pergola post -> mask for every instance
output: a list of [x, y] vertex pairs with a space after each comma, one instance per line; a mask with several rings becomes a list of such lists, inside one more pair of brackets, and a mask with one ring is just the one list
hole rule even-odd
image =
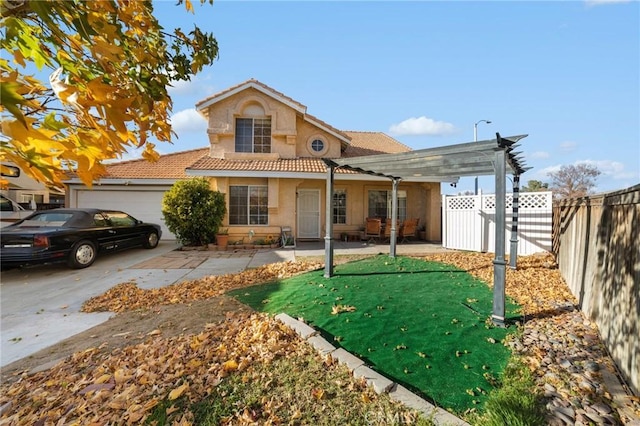
[[334, 185], [334, 177], [335, 165], [327, 165], [326, 194], [326, 204], [325, 209], [326, 227], [325, 225], [326, 233], [324, 238], [325, 240], [325, 265], [324, 278], [330, 278], [333, 276], [333, 259], [334, 255], [333, 248], [333, 217], [332, 213]]
[[[398, 213], [398, 186], [400, 179], [396, 178], [392, 178], [392, 210], [390, 238], [390, 249], [389, 258], [396, 258], [396, 246], [397, 242], [396, 235], [397, 230], [396, 228]], [[386, 226], [390, 226], [388, 222]]]
[[509, 265], [511, 269], [517, 269], [518, 236], [518, 222], [519, 200], [519, 174], [514, 174], [513, 179], [513, 188], [512, 211], [512, 224], [510, 244], [510, 258]]
[[492, 317], [493, 323], [498, 326], [505, 326], [505, 295], [506, 273], [505, 248], [506, 226], [505, 214], [506, 206], [506, 160], [505, 149], [501, 144], [500, 138], [498, 134], [498, 141], [499, 149], [495, 151], [495, 207], [495, 258], [493, 262], [494, 266], [493, 312]]

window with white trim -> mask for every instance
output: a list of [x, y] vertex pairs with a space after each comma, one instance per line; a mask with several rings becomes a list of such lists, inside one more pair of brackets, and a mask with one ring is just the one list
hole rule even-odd
[[235, 139], [235, 152], [262, 153], [271, 153], [271, 117], [265, 118], [236, 118]]
[[346, 203], [347, 197], [346, 190], [336, 190], [333, 195], [333, 224], [346, 224]]
[[44, 203], [44, 195], [40, 194], [26, 193], [20, 193], [18, 197], [19, 198], [18, 202], [21, 203], [28, 203], [32, 200], [33, 200], [37, 203]]
[[249, 185], [247, 186], [229, 186], [229, 225], [268, 225], [268, 186], [259, 186]]
[[[392, 191], [380, 190], [368, 190], [368, 217], [379, 218], [384, 220], [392, 217]], [[407, 200], [406, 191], [398, 191], [398, 220], [403, 221], [406, 219], [407, 209]]]

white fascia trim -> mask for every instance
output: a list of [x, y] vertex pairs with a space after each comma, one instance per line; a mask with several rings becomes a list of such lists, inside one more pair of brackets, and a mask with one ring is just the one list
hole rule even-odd
[[[187, 176], [210, 177], [236, 177], [259, 178], [280, 178], [299, 179], [326, 180], [327, 176], [326, 173], [311, 173], [289, 172], [263, 171], [234, 171], [212, 170], [186, 170]], [[334, 180], [351, 181], [389, 181], [390, 178], [365, 174], [348, 174], [334, 173]], [[459, 178], [447, 178], [445, 181], [440, 178], [418, 177], [411, 177], [413, 178], [402, 179], [402, 182], [446, 182], [457, 183]]]
[[306, 107], [297, 104], [281, 96], [277, 95], [254, 82], [250, 82], [227, 92], [203, 102], [196, 105], [198, 110], [202, 111], [208, 109], [208, 107], [220, 101], [230, 97], [248, 88], [253, 88], [270, 97], [288, 106], [302, 114], [306, 114]]
[[344, 136], [337, 133], [333, 130], [327, 127], [321, 123], [308, 117], [307, 115], [304, 115], [304, 120], [325, 131], [329, 133], [340, 140], [344, 141], [345, 143], [350, 144], [350, 140]]
[[[93, 186], [118, 185], [173, 185], [177, 181], [185, 179], [103, 179], [98, 181], [94, 182]], [[73, 186], [77, 185], [87, 187], [79, 178], [75, 178], [64, 182], [68, 185]]]

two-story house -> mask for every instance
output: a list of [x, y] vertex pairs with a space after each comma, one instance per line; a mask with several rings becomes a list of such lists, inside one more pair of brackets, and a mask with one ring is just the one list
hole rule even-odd
[[[209, 179], [212, 188], [226, 194], [228, 212], [223, 224], [229, 231], [231, 241], [280, 234], [281, 227], [290, 227], [298, 240], [316, 240], [324, 237], [325, 216], [326, 166], [323, 158], [331, 159], [411, 151], [408, 147], [383, 133], [342, 131], [307, 113], [306, 106], [260, 82], [252, 79], [202, 100], [195, 107], [208, 121], [209, 148], [164, 155], [156, 164], [137, 159], [108, 165], [108, 174], [89, 190], [76, 180], [69, 181], [68, 206], [120, 208], [143, 220], [162, 223], [161, 202], [164, 193], [176, 180], [199, 176]], [[367, 217], [389, 218], [391, 214], [391, 182], [387, 178], [337, 169], [332, 207], [334, 238], [344, 234], [355, 234], [363, 228]], [[399, 220], [418, 217], [429, 241], [440, 241], [441, 232], [441, 194], [439, 182], [424, 182], [418, 177], [401, 181], [398, 192]], [[165, 227], [166, 236], [171, 237]]]

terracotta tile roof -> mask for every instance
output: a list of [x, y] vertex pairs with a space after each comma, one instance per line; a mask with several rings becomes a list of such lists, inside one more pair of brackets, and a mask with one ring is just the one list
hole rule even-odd
[[342, 132], [351, 138], [351, 142], [343, 154], [342, 157], [352, 157], [370, 155], [393, 153], [398, 153], [411, 151], [412, 149], [382, 132], [370, 132], [346, 131]]
[[[229, 160], [204, 156], [188, 169], [195, 170], [256, 171], [306, 173], [326, 173], [325, 163], [319, 158], [308, 158], [265, 160]], [[362, 155], [369, 155], [389, 153], [408, 152], [410, 148], [385, 134], [380, 132], [357, 132], [349, 131], [343, 133], [351, 138], [351, 144], [342, 155], [346, 157], [352, 157]], [[338, 169], [337, 173], [356, 173], [346, 170]]]
[[224, 95], [237, 89], [243, 86], [248, 84], [253, 83], [272, 93], [277, 97], [281, 97], [292, 103], [296, 104], [302, 109], [306, 111], [306, 106], [284, 94], [259, 81], [252, 78], [241, 83], [226, 89], [222, 91], [207, 97], [196, 103], [196, 108], [199, 108], [199, 106], [206, 103], [211, 100]]
[[[176, 179], [187, 178], [186, 169], [195, 170], [243, 171], [252, 172], [260, 171], [302, 173], [326, 173], [324, 161], [318, 158], [308, 158], [265, 160], [227, 160], [208, 156], [209, 148], [202, 148], [194, 150], [184, 151], [162, 155], [157, 163], [153, 163], [140, 159], [120, 162], [107, 165], [107, 175], [103, 178], [120, 179]], [[408, 152], [410, 148], [387, 135], [381, 132], [368, 132], [342, 131], [351, 141], [342, 157], [349, 157], [389, 153]], [[349, 171], [338, 169], [338, 173], [356, 173]]]
[[[338, 129], [337, 129], [324, 121], [319, 119], [316, 117], [310, 114], [304, 114], [305, 118], [316, 122], [342, 136], [347, 140], [350, 140], [351, 138], [347, 133]], [[343, 142], [344, 146], [345, 145], [347, 144]]]
[[267, 160], [229, 160], [205, 156], [188, 168], [191, 170], [217, 170], [232, 171], [263, 172], [279, 172], [302, 173], [326, 173], [325, 163], [319, 158], [303, 158], [289, 159]]
[[103, 178], [112, 179], [179, 179], [188, 177], [185, 172], [185, 169], [195, 162], [209, 153], [209, 148], [201, 148], [194, 150], [184, 151], [162, 155], [158, 161], [154, 163], [141, 159], [131, 160], [108, 164], [106, 165], [107, 173]]

